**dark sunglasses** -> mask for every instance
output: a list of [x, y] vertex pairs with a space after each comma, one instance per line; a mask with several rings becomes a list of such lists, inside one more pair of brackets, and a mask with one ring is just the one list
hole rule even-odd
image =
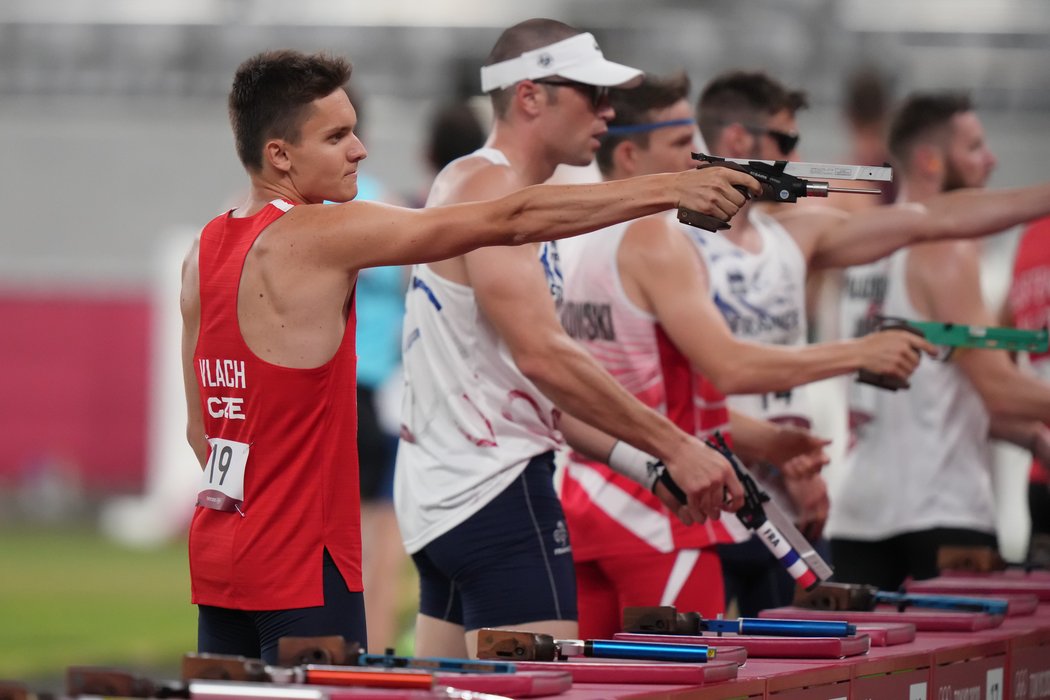
[[595, 109], [599, 108], [603, 104], [607, 102], [609, 97], [609, 88], [606, 86], [598, 86], [570, 80], [562, 78], [541, 78], [539, 79], [534, 79], [533, 82], [546, 85], [569, 87], [578, 91], [587, 97]]
[[758, 135], [767, 134], [776, 142], [777, 146], [781, 153], [786, 156], [792, 152], [798, 145], [801, 136], [797, 133], [790, 133], [772, 129], [757, 127], [753, 127], [748, 130]]

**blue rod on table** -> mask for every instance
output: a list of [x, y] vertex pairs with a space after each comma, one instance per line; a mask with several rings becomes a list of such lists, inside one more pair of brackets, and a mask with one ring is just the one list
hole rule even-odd
[[388, 668], [414, 668], [459, 673], [516, 673], [516, 667], [513, 662], [477, 660], [457, 658], [435, 657], [409, 657], [390, 654], [372, 654], [364, 653], [359, 656], [357, 665], [366, 666], [378, 666]]
[[721, 634], [730, 633], [745, 635], [768, 636], [825, 637], [848, 637], [856, 634], [856, 625], [842, 621], [823, 621], [745, 618], [736, 619], [705, 619], [700, 623], [703, 630]]
[[[716, 649], [706, 645], [698, 645], [646, 642], [633, 642], [614, 640], [585, 640], [583, 644], [583, 655], [591, 657], [680, 662], [706, 662], [716, 656]], [[562, 654], [566, 653], [563, 645]]]
[[1007, 615], [1008, 601], [1000, 599], [995, 599], [949, 595], [918, 594], [912, 593], [899, 593], [883, 591], [878, 591], [873, 594], [874, 603], [892, 605], [900, 607], [916, 607], [975, 612], [981, 612], [996, 615]]

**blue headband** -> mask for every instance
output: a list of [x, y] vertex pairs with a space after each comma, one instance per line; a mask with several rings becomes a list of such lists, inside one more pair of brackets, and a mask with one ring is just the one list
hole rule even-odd
[[666, 127], [679, 126], [690, 126], [696, 124], [695, 120], [690, 118], [685, 118], [673, 120], [665, 121], [630, 125], [610, 126], [606, 133], [609, 135], [623, 135], [647, 132]]

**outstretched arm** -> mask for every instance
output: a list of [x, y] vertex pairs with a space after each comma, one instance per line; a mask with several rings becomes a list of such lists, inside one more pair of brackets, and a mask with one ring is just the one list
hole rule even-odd
[[874, 334], [862, 339], [799, 347], [772, 346], [741, 340], [733, 335], [708, 293], [707, 273], [693, 243], [674, 223], [659, 215], [631, 224], [618, 252], [618, 263], [625, 290], [639, 305], [653, 313], [676, 347], [723, 393], [755, 393], [784, 390], [813, 381], [854, 371], [862, 368], [905, 378], [917, 367], [920, 350], [933, 351], [932, 347], [916, 335], [902, 332]]
[[[626, 220], [683, 205], [728, 221], [746, 201], [733, 185], [741, 185], [759, 193], [758, 183], [748, 175], [724, 168], [709, 168], [670, 174], [652, 175], [614, 182], [588, 185], [534, 185], [492, 200], [473, 194], [469, 203], [413, 210], [370, 202], [351, 202], [339, 205], [299, 205], [283, 217], [298, 233], [281, 241], [290, 257], [313, 265], [344, 268], [351, 271], [365, 267], [429, 262], [454, 257], [481, 246], [513, 245], [564, 238]], [[492, 169], [481, 171], [491, 177]]]
[[977, 237], [997, 233], [1015, 225], [1050, 214], [1050, 182], [1028, 187], [996, 190], [966, 189], [944, 193], [921, 204], [914, 203], [875, 207], [847, 216], [828, 208], [821, 212], [815, 207], [807, 209], [805, 214], [787, 218], [783, 221], [799, 242], [812, 268], [844, 267], [868, 263], [886, 256], [904, 246], [921, 242]]
[[[985, 326], [995, 325], [995, 320], [981, 299], [978, 250], [971, 242], [953, 242], [920, 247], [910, 250], [908, 264], [909, 287], [918, 303], [928, 307], [931, 318], [938, 321]], [[954, 360], [981, 396], [986, 407], [992, 415], [1050, 421], [1050, 384], [1023, 373], [1010, 359], [1006, 351], [978, 349], [961, 349], [956, 352]], [[951, 274], [943, 274], [942, 270], [951, 270]]]

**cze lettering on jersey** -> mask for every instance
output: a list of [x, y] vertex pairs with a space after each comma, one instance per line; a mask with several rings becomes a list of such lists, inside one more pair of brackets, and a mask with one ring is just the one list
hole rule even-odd
[[[228, 389], [247, 389], [245, 361], [216, 358], [199, 358], [198, 363], [199, 380], [203, 389], [223, 388]], [[246, 420], [243, 408], [245, 399], [240, 397], [207, 395], [217, 393], [205, 391], [207, 411], [211, 417], [235, 420]]]
[[245, 415], [243, 412], [243, 407], [244, 399], [236, 397], [210, 397], [206, 400], [209, 413], [213, 418], [224, 418], [236, 420], [245, 420]]

